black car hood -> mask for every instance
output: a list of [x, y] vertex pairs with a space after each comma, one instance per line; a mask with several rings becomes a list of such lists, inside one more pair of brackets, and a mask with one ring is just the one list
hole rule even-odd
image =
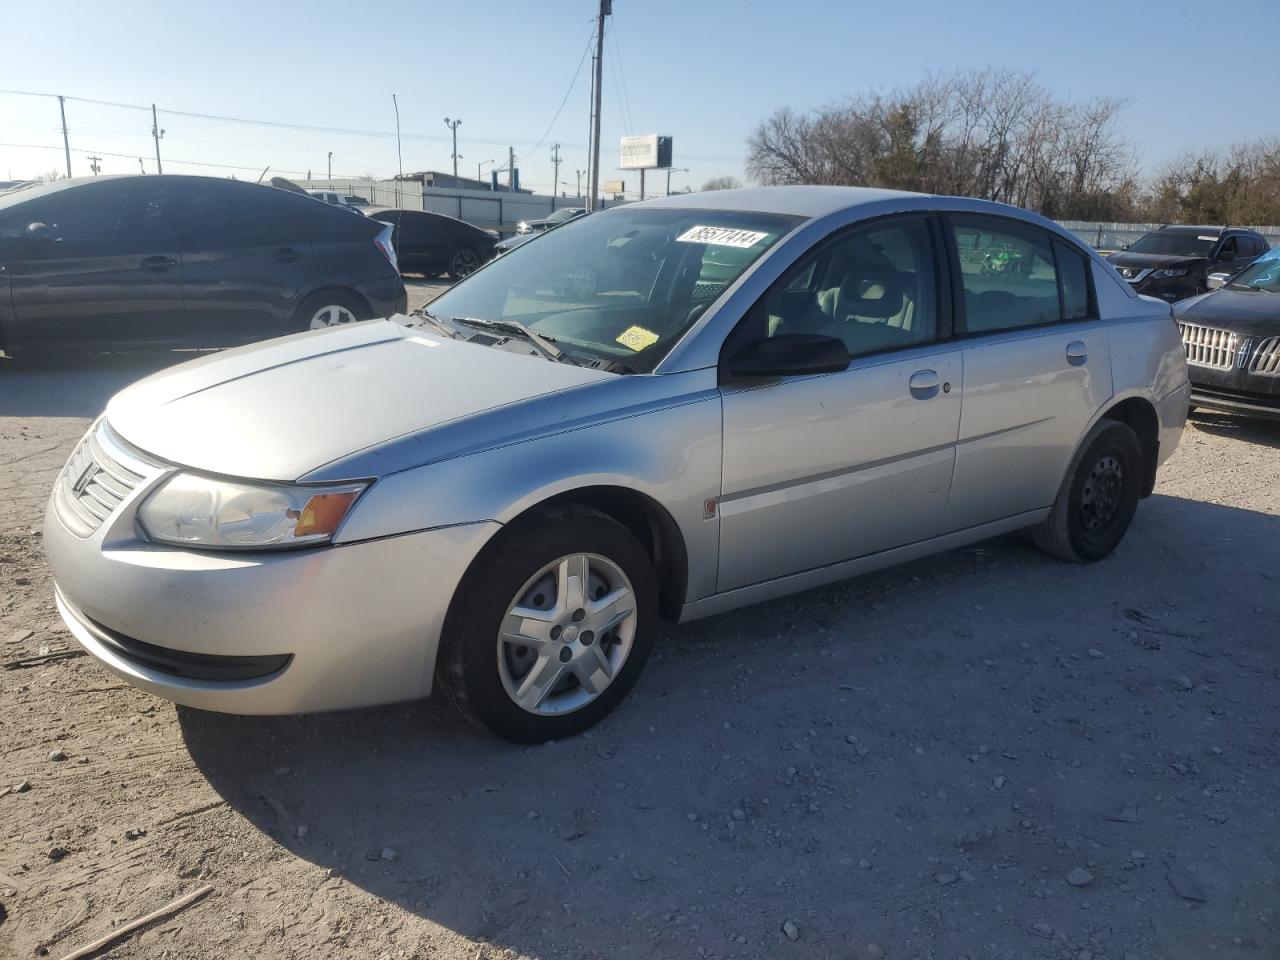
[[1175, 266], [1185, 268], [1199, 267], [1207, 263], [1206, 258], [1124, 252], [1109, 255], [1108, 260], [1118, 269], [1124, 267], [1142, 269], [1171, 267]]
[[1246, 291], [1225, 287], [1181, 302], [1174, 307], [1175, 319], [1225, 329], [1247, 336], [1280, 336], [1280, 294], [1262, 290]]

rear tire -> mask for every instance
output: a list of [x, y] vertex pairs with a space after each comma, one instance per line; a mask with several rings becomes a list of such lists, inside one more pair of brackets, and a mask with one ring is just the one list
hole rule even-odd
[[450, 258], [447, 270], [449, 277], [455, 280], [459, 280], [468, 276], [483, 265], [479, 254], [474, 250], [468, 247], [457, 250]]
[[[639, 677], [653, 645], [657, 615], [657, 582], [649, 555], [625, 527], [601, 512], [575, 504], [546, 509], [510, 524], [481, 554], [463, 581], [447, 615], [437, 670], [437, 682], [466, 718], [513, 742], [536, 743], [577, 735], [600, 721], [620, 703]], [[562, 575], [575, 558], [587, 558], [587, 578]]]
[[1068, 561], [1080, 563], [1095, 562], [1110, 554], [1123, 538], [1133, 519], [1141, 495], [1145, 456], [1137, 436], [1127, 424], [1103, 419], [1089, 431], [1072, 461], [1049, 517], [1032, 529], [1036, 543], [1045, 552]]
[[369, 319], [369, 310], [360, 298], [353, 293], [340, 291], [322, 291], [306, 298], [295, 311], [294, 322], [295, 331], [300, 332], [346, 325]]

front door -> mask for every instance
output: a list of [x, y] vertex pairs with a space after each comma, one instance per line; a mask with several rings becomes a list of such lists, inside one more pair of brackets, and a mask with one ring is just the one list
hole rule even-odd
[[120, 178], [68, 188], [20, 207], [24, 217], [45, 226], [37, 232], [23, 233], [11, 244], [12, 258], [8, 264], [17, 341], [33, 346], [99, 343], [164, 343], [179, 339], [183, 327], [182, 268], [172, 185], [160, 178]]
[[963, 346], [965, 397], [946, 527], [950, 532], [1052, 506], [1071, 458], [1090, 421], [1113, 392], [1107, 330], [1097, 323], [1087, 256], [1073, 246], [1031, 225], [999, 218], [951, 216], [954, 263], [963, 287], [956, 322]]
[[938, 281], [941, 248], [936, 224], [929, 216], [892, 217], [845, 231], [820, 244], [797, 263], [753, 309], [725, 344], [729, 352], [756, 338], [789, 333], [823, 334], [844, 340], [852, 358], [850, 368], [840, 373], [775, 380], [723, 382], [723, 493], [720, 502], [720, 558], [717, 590], [733, 589], [930, 538], [943, 528], [955, 453], [963, 386], [960, 348], [941, 341], [948, 331], [947, 299]]

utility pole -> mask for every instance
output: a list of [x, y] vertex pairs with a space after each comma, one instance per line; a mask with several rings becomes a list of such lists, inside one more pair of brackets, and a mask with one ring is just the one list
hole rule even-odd
[[671, 196], [671, 174], [674, 172], [689, 172], [688, 168], [672, 168], [668, 167], [666, 170], [666, 196]]
[[451, 120], [448, 116], [444, 120], [445, 125], [451, 128], [453, 149], [452, 155], [453, 167], [453, 175], [456, 181], [458, 175], [458, 165], [459, 155], [457, 151], [457, 141], [456, 128], [462, 124], [462, 119]]
[[138, 157], [138, 161], [140, 166], [141, 173], [145, 175], [145, 166], [143, 161], [141, 157]]
[[66, 165], [66, 174], [68, 178], [72, 177], [68, 133], [65, 114], [65, 98], [59, 94], [58, 98], [60, 110]]
[[582, 197], [582, 189], [581, 182], [584, 171], [582, 170], [576, 170], [577, 181], [576, 196], [580, 198]]
[[100, 162], [102, 158], [98, 156], [90, 156], [87, 158], [90, 162], [90, 169], [95, 176], [99, 174], [100, 170]]
[[605, 19], [611, 12], [612, 0], [599, 0], [599, 11], [597, 19], [596, 53], [594, 67], [593, 102], [590, 151], [590, 173], [588, 185], [587, 211], [591, 212], [596, 209], [599, 190], [599, 164], [601, 129], [601, 100], [603, 43]]
[[332, 160], [333, 152], [328, 150], [328, 177], [331, 187], [332, 175]]
[[163, 136], [165, 131], [158, 127], [157, 113], [155, 103], [152, 104], [153, 122], [152, 134], [155, 142], [155, 149], [157, 168], [157, 175], [162, 173], [160, 150], [160, 140]]
[[515, 156], [513, 148], [509, 146], [508, 179], [508, 186], [509, 192], [515, 192]]
[[477, 166], [477, 182], [482, 184], [482, 167], [487, 164], [491, 164], [495, 162], [493, 159], [479, 162]]
[[557, 196], [559, 185], [558, 172], [561, 161], [560, 150], [560, 143], [555, 143], [552, 148], [553, 174], [552, 205], [552, 211], [555, 211], [555, 197]]

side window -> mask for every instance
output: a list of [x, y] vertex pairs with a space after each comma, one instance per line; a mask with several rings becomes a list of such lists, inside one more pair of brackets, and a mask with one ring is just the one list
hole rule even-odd
[[1055, 238], [1053, 245], [1062, 297], [1062, 319], [1067, 320], [1089, 319], [1095, 316], [1090, 295], [1089, 276], [1089, 262], [1084, 254]]
[[824, 243], [800, 259], [756, 306], [748, 319], [764, 337], [799, 333], [831, 336], [843, 340], [852, 358], [927, 343], [938, 338], [939, 320], [935, 261], [928, 221], [920, 216], [887, 220], [855, 228]]
[[274, 196], [271, 188], [236, 189], [215, 183], [193, 188], [189, 194], [184, 212], [184, 232], [188, 244], [194, 246], [226, 246], [239, 247], [308, 242], [310, 237], [304, 233], [299, 207], [303, 205], [284, 195]]
[[61, 255], [91, 255], [142, 251], [156, 244], [168, 244], [176, 237], [173, 189], [167, 185], [135, 181], [91, 186], [85, 188], [63, 190], [32, 214], [54, 229]]
[[1228, 237], [1221, 242], [1217, 256], [1221, 259], [1235, 259], [1240, 255], [1238, 251], [1238, 242], [1237, 237], [1233, 235]]
[[1057, 273], [1050, 238], [1034, 228], [982, 218], [955, 217], [952, 221], [963, 289], [964, 330], [971, 333], [990, 332], [1033, 326], [1061, 319]]

